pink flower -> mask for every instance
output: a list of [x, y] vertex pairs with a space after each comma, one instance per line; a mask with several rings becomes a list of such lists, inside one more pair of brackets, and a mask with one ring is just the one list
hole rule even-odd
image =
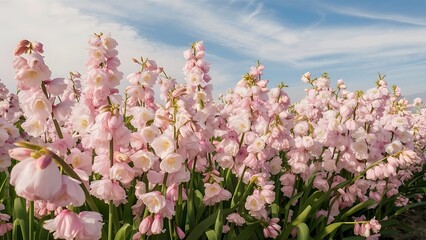
[[51, 232], [55, 232], [52, 234], [55, 239], [59, 238], [66, 239], [70, 240], [75, 238], [79, 232], [83, 229], [83, 224], [77, 214], [67, 209], [63, 210], [53, 219], [45, 221], [43, 227]]
[[116, 207], [117, 206], [123, 203], [127, 202], [126, 197], [126, 193], [125, 191], [120, 185], [117, 181], [113, 181], [109, 179], [104, 179], [100, 180], [92, 181], [90, 186], [91, 188], [90, 193], [94, 196], [105, 201], [107, 204], [111, 199]]
[[164, 196], [158, 191], [153, 191], [155, 192], [150, 192], [142, 195], [141, 198], [144, 203], [148, 208], [148, 210], [152, 213], [157, 213], [161, 211], [164, 207], [166, 204], [166, 200]]
[[154, 140], [151, 144], [152, 147], [157, 155], [162, 159], [166, 157], [174, 151], [176, 146], [175, 145], [175, 140], [168, 136], [163, 134], [163, 135], [160, 136], [154, 139]]
[[180, 170], [183, 165], [184, 159], [182, 155], [175, 153], [174, 153], [167, 155], [160, 163], [160, 168], [163, 172], [170, 173], [174, 173]]
[[154, 163], [158, 162], [158, 157], [154, 154], [146, 150], [140, 150], [131, 155], [130, 158], [134, 165], [134, 167], [136, 170], [140, 170], [140, 172], [146, 172], [149, 170], [150, 170]]
[[77, 233], [76, 239], [81, 240], [91, 240], [100, 239], [102, 234], [101, 232], [102, 230], [102, 216], [99, 212], [84, 211], [79, 213], [80, 220], [83, 226], [81, 230]]
[[25, 198], [30, 201], [39, 200], [45, 200], [52, 201], [60, 191], [62, 187], [62, 179], [58, 168], [49, 156], [44, 155], [36, 160], [32, 158], [28, 158], [15, 165], [11, 172], [10, 184], [16, 187], [15, 188], [17, 195]]
[[225, 218], [229, 221], [227, 222], [233, 223], [237, 226], [242, 226], [246, 222], [244, 218], [239, 215], [241, 214], [237, 213], [232, 213], [230, 214]]
[[69, 205], [78, 206], [76, 207], [81, 206], [84, 204], [85, 200], [85, 196], [83, 190], [80, 185], [80, 182], [68, 176], [62, 175], [62, 183], [63, 183], [61, 191], [57, 194], [56, 198], [51, 201], [53, 203], [57, 205], [58, 206], [65, 206]]
[[185, 234], [183, 230], [178, 226], [177, 225], [176, 230], [177, 234], [179, 238], [180, 239], [184, 239], [185, 238]]
[[275, 239], [279, 234], [281, 231], [281, 227], [279, 224], [278, 226], [279, 218], [272, 218], [271, 220], [270, 218], [269, 226], [263, 229], [263, 231], [265, 238], [271, 238]]
[[152, 234], [159, 234], [165, 231], [164, 229], [163, 231], [163, 219], [160, 214], [155, 214], [154, 219], [151, 226], [151, 230]]
[[213, 183], [214, 184], [206, 183], [204, 184], [205, 190], [205, 197], [204, 195], [203, 202], [207, 205], [213, 205], [219, 202], [229, 200], [232, 196], [232, 194], [227, 190], [222, 188], [217, 182]]
[[135, 175], [135, 171], [126, 163], [115, 163], [110, 169], [110, 177], [112, 180], [116, 180], [121, 182], [124, 184], [128, 184], [134, 179]]
[[153, 234], [151, 232], [151, 227], [153, 220], [152, 216], [150, 215], [146, 217], [145, 217], [142, 221], [139, 226], [139, 231], [141, 234], [145, 234], [149, 235]]

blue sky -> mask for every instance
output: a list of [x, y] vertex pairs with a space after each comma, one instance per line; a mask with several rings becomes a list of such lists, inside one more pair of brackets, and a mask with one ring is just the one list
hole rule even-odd
[[0, 20], [4, 26], [0, 48], [0, 78], [10, 87], [14, 87], [11, 52], [18, 41], [23, 38], [45, 43], [46, 61], [55, 77], [66, 76], [69, 71], [85, 72], [86, 42], [92, 32], [110, 32], [118, 41], [123, 73], [128, 74], [137, 70], [137, 66], [131, 63], [130, 58], [142, 56], [157, 60], [158, 64], [179, 80], [183, 78], [181, 70], [185, 62], [181, 53], [195, 40], [204, 40], [207, 50], [207, 61], [211, 62], [211, 72], [216, 95], [232, 88], [244, 73], [259, 60], [265, 65], [265, 78], [270, 80], [270, 86], [276, 86], [283, 80], [289, 87], [288, 91], [294, 102], [302, 97], [306, 86], [300, 80], [300, 76], [309, 70], [315, 77], [327, 71], [335, 84], [338, 79], [344, 79], [350, 90], [365, 89], [373, 86], [379, 72], [387, 75], [388, 85], [399, 85], [406, 96], [418, 95], [426, 98], [426, 18], [424, 14], [426, 1], [298, 1], [294, 0], [270, 1], [247, 1], [243, 0], [227, 1], [184, 0], [180, 1], [155, 0], [139, 1], [63, 0], [57, 1], [51, 0], [33, 1], [29, 0], [15, 1], [0, 0]]

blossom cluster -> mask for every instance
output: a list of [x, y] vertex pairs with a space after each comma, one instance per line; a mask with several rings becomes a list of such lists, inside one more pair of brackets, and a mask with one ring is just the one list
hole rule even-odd
[[[175, 239], [191, 237], [198, 221], [216, 216], [215, 234], [228, 234], [229, 239], [251, 225], [258, 226], [265, 238], [286, 238], [288, 234], [299, 235], [293, 223], [304, 209], [291, 208], [309, 198], [310, 192], [303, 187], [306, 182], [315, 191], [329, 197], [329, 202], [316, 206], [314, 219], [323, 217], [328, 225], [343, 217], [343, 212], [357, 204], [372, 201], [369, 207], [375, 208], [385, 199], [394, 199], [394, 206], [408, 205], [409, 198], [399, 192], [400, 187], [415, 174], [422, 171], [425, 160], [424, 150], [426, 135], [426, 110], [422, 108], [420, 99], [411, 103], [402, 97], [398, 86], [389, 90], [386, 81], [380, 77], [375, 87], [365, 91], [350, 92], [342, 79], [334, 89], [327, 74], [315, 79], [306, 72], [300, 79], [309, 85], [301, 102], [291, 104], [283, 83], [273, 89], [268, 87], [269, 80], [263, 79], [264, 66], [258, 63], [230, 90], [217, 101], [213, 100], [210, 66], [205, 60], [205, 47], [203, 41], [195, 42], [184, 52], [185, 64], [183, 68], [185, 82], [181, 83], [167, 74], [155, 61], [147, 58], [133, 59], [140, 69], [126, 77], [129, 84], [123, 97], [117, 89], [124, 74], [119, 69], [117, 43], [110, 35], [94, 34], [89, 41], [89, 55], [86, 74], [71, 72], [69, 77], [51, 79], [51, 71], [44, 61], [42, 43], [22, 40], [15, 50], [14, 66], [19, 89], [18, 98], [0, 86], [0, 143], [2, 156], [11, 148], [11, 144], [21, 138], [29, 142], [17, 143], [18, 147], [9, 151], [10, 157], [17, 160], [10, 170], [11, 162], [7, 156], [0, 159], [0, 171], [10, 171], [10, 181], [18, 196], [26, 199], [36, 218], [44, 219], [54, 215], [53, 219], [44, 221], [43, 228], [53, 233], [53, 238], [74, 239], [101, 239], [103, 228], [108, 230], [108, 236], [118, 232], [118, 225], [131, 224], [133, 239], [162, 234]], [[362, 215], [353, 222], [354, 234], [369, 237], [371, 232], [379, 234], [381, 218], [368, 220]], [[159, 87], [161, 101], [155, 101], [154, 85]], [[21, 135], [14, 124], [25, 132]], [[11, 229], [7, 222], [5, 232]]]

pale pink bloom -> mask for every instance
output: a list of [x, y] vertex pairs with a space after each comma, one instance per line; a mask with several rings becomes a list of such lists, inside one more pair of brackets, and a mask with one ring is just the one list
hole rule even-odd
[[25, 122], [21, 125], [28, 135], [35, 137], [39, 137], [43, 135], [46, 131], [47, 127], [46, 124], [46, 120], [41, 119], [35, 116], [34, 116], [27, 118]]
[[360, 141], [353, 143], [352, 148], [352, 149], [354, 153], [356, 158], [360, 160], [363, 160], [368, 158], [368, 146], [366, 142], [364, 141]]
[[60, 212], [54, 219], [48, 220], [45, 221], [43, 227], [53, 233], [53, 237], [56, 239], [60, 238], [69, 240], [74, 239], [77, 235], [83, 228], [83, 224], [77, 214], [66, 209]]
[[302, 122], [298, 122], [294, 127], [293, 130], [295, 134], [303, 136], [304, 135], [306, 135], [309, 130], [309, 126], [308, 122], [304, 121], [300, 121]]
[[18, 148], [13, 148], [9, 150], [9, 156], [14, 159], [20, 161], [24, 160], [30, 157], [30, 156], [33, 151], [33, 150], [30, 149], [17, 147]]
[[241, 226], [245, 224], [246, 221], [245, 220], [239, 213], [232, 213], [230, 214], [229, 214], [226, 218], [228, 222], [233, 223], [237, 226]]
[[153, 219], [151, 215], [149, 215], [143, 219], [140, 224], [138, 229], [141, 234], [145, 234], [150, 235], [152, 234], [151, 230], [151, 226], [153, 222]]
[[157, 235], [155, 234], [159, 234], [166, 231], [163, 228], [163, 219], [161, 215], [159, 214], [155, 214], [154, 217], [154, 219], [151, 226], [151, 230], [152, 234]]
[[[171, 199], [172, 201], [177, 202], [178, 200], [179, 193], [179, 189], [178, 184], [172, 184], [172, 185], [168, 187], [166, 193], [166, 197], [167, 199]], [[187, 200], [187, 196], [185, 188], [182, 188], [182, 199], [183, 201]]]
[[149, 143], [153, 142], [153, 140], [157, 137], [160, 132], [158, 128], [152, 125], [151, 126], [145, 127], [141, 129], [140, 128], [140, 132], [142, 139], [146, 142], [144, 143]]
[[5, 234], [13, 229], [13, 225], [12, 223], [4, 222], [2, 223], [0, 223], [0, 236], [4, 236]]
[[134, 163], [134, 168], [143, 172], [148, 172], [146, 171], [150, 170], [154, 163], [158, 162], [158, 157], [154, 154], [146, 150], [140, 150], [130, 156], [131, 161]]
[[420, 98], [415, 98], [413, 101], [413, 105], [416, 106], [418, 106], [423, 103], [422, 99]]
[[160, 136], [154, 139], [154, 140], [151, 144], [152, 147], [157, 155], [162, 159], [166, 157], [174, 151], [176, 146], [175, 147], [175, 142], [173, 138], [172, 138], [167, 135], [164, 134]]
[[91, 240], [100, 239], [102, 234], [102, 216], [101, 214], [97, 212], [87, 211], [83, 211], [79, 213], [80, 220], [83, 225], [83, 228], [78, 233], [76, 237], [77, 240]]
[[147, 174], [147, 176], [149, 183], [154, 184], [159, 184], [163, 182], [163, 173], [152, 170], [149, 170]]
[[215, 161], [219, 164], [219, 166], [225, 169], [226, 168], [231, 168], [233, 166], [234, 162], [233, 158], [231, 156], [221, 153], [214, 156]]
[[163, 231], [163, 216], [162, 218], [160, 214], [155, 214], [154, 216], [154, 220], [152, 221], [151, 230], [152, 234], [159, 234], [166, 231], [165, 228]]
[[399, 140], [394, 140], [394, 141], [386, 145], [385, 144], [385, 149], [388, 154], [391, 155], [396, 153], [402, 150], [403, 145], [402, 144]]
[[85, 201], [85, 196], [83, 190], [80, 185], [80, 182], [68, 176], [62, 175], [62, 186], [61, 190], [51, 202], [58, 206], [65, 206], [72, 205], [77, 207], [83, 205]]
[[270, 163], [270, 172], [272, 175], [276, 175], [277, 174], [281, 171], [282, 167], [282, 159], [279, 157], [278, 156], [274, 157], [269, 163]]
[[250, 144], [247, 148], [247, 152], [252, 153], [257, 153], [264, 149], [265, 147], [265, 142], [263, 138], [259, 137], [255, 139], [252, 144]]
[[229, 226], [225, 224], [226, 225], [223, 225], [222, 229], [222, 233], [226, 234], [227, 233], [230, 231], [230, 227]]
[[235, 115], [228, 118], [228, 122], [230, 127], [239, 134], [245, 133], [245, 132], [249, 131], [251, 126], [251, 122], [249, 116], [249, 114], [238, 114], [240, 115]]
[[161, 211], [164, 207], [166, 204], [166, 200], [164, 196], [158, 191], [154, 191], [152, 192], [146, 193], [141, 196], [141, 198], [144, 203], [148, 208], [148, 210], [152, 213], [157, 213]]
[[262, 210], [264, 207], [265, 203], [263, 199], [258, 195], [253, 194], [253, 195], [248, 196], [246, 200], [245, 207], [247, 210], [256, 212]]
[[213, 183], [214, 184], [206, 183], [204, 184], [205, 190], [205, 197], [204, 195], [203, 202], [207, 205], [213, 205], [219, 202], [229, 200], [232, 196], [232, 194], [227, 190], [222, 188], [217, 182]]
[[88, 152], [81, 152], [78, 148], [74, 148], [70, 150], [70, 154], [67, 155], [66, 158], [67, 163], [71, 164], [73, 167], [82, 170], [88, 174], [91, 174], [92, 170], [92, 162], [91, 155], [88, 154]]
[[43, 155], [38, 159], [28, 158], [16, 164], [11, 172], [10, 182], [15, 188], [17, 195], [25, 198], [30, 201], [39, 200], [52, 200], [60, 192], [62, 185], [62, 179], [58, 168], [49, 156]]
[[71, 122], [74, 130], [81, 134], [83, 134], [89, 132], [91, 127], [94, 123], [94, 118], [92, 114], [91, 113], [89, 108], [81, 104], [76, 104], [73, 108], [71, 115]]
[[109, 173], [110, 179], [119, 181], [123, 183], [124, 184], [128, 184], [134, 179], [135, 175], [135, 171], [126, 163], [116, 163], [110, 168]]
[[180, 170], [183, 165], [184, 159], [182, 155], [175, 153], [174, 153], [167, 155], [160, 163], [160, 168], [163, 172], [170, 173], [174, 173]]
[[273, 239], [277, 237], [281, 231], [281, 226], [277, 224], [280, 221], [279, 218], [271, 218], [269, 222], [269, 226], [263, 229], [263, 231], [265, 238], [273, 238]]
[[56, 78], [54, 79], [45, 81], [45, 84], [47, 92], [53, 96], [58, 96], [62, 94], [65, 90], [67, 88], [67, 84], [64, 83], [64, 78]]
[[147, 190], [147, 187], [145, 183], [141, 181], [136, 180], [135, 191], [135, 195], [137, 199], [141, 199], [144, 193], [145, 194]]
[[90, 189], [91, 187], [90, 193], [94, 196], [105, 201], [107, 203], [112, 200], [115, 206], [117, 206], [123, 203], [127, 203], [126, 197], [126, 193], [125, 191], [120, 185], [117, 181], [113, 181], [109, 179], [102, 179], [100, 180], [96, 180], [91, 182]]
[[148, 121], [154, 120], [155, 114], [152, 110], [145, 107], [139, 106], [129, 109], [129, 113], [134, 117], [130, 121], [132, 125], [137, 128], [140, 129], [145, 126]]
[[302, 81], [306, 83], [309, 83], [310, 82], [311, 74], [310, 72], [306, 72], [306, 73], [302, 75], [301, 80]]

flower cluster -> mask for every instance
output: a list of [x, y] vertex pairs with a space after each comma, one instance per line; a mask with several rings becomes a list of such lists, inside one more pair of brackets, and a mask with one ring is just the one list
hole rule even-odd
[[[378, 235], [384, 215], [367, 221], [365, 217], [356, 218], [354, 222], [344, 222], [347, 210], [353, 207], [380, 208], [389, 198], [393, 207], [408, 205], [410, 198], [399, 191], [404, 183], [423, 170], [426, 139], [426, 112], [418, 98], [412, 104], [402, 97], [398, 86], [389, 90], [386, 81], [380, 76], [375, 87], [365, 91], [350, 92], [341, 79], [333, 89], [327, 74], [315, 79], [307, 72], [300, 79], [310, 85], [302, 101], [291, 104], [283, 82], [276, 88], [268, 88], [269, 81], [262, 78], [264, 67], [260, 62], [217, 102], [213, 100], [210, 67], [205, 60], [204, 42], [195, 42], [183, 53], [186, 60], [183, 70], [185, 82], [181, 83], [167, 74], [155, 61], [147, 58], [133, 59], [140, 69], [125, 78], [130, 84], [122, 97], [117, 89], [124, 74], [119, 71], [117, 43], [110, 35], [94, 34], [90, 40], [86, 74], [71, 72], [69, 77], [51, 79], [51, 72], [44, 62], [42, 43], [21, 41], [15, 51], [14, 65], [19, 92], [18, 99], [0, 85], [0, 143], [2, 156], [19, 137], [31, 142], [22, 142], [8, 153], [15, 160], [10, 173], [10, 182], [18, 196], [27, 199], [30, 214], [44, 219], [51, 215], [56, 217], [45, 221], [43, 227], [53, 233], [53, 238], [76, 239], [99, 239], [102, 235], [127, 234], [135, 239], [156, 235], [173, 239], [199, 239], [204, 232], [231, 239], [250, 230], [267, 238], [286, 238], [301, 234], [303, 221], [316, 223], [311, 230], [321, 235], [325, 225], [333, 223], [354, 225], [354, 235], [372, 238], [370, 231]], [[9, 172], [11, 161], [6, 157], [0, 160], [0, 170]], [[0, 235], [4, 229], [11, 230], [6, 216], [0, 219]], [[159, 86], [161, 103], [155, 101], [155, 85]], [[24, 130], [27, 135], [19, 133], [14, 124]], [[422, 194], [415, 192], [416, 199], [422, 199]]]

